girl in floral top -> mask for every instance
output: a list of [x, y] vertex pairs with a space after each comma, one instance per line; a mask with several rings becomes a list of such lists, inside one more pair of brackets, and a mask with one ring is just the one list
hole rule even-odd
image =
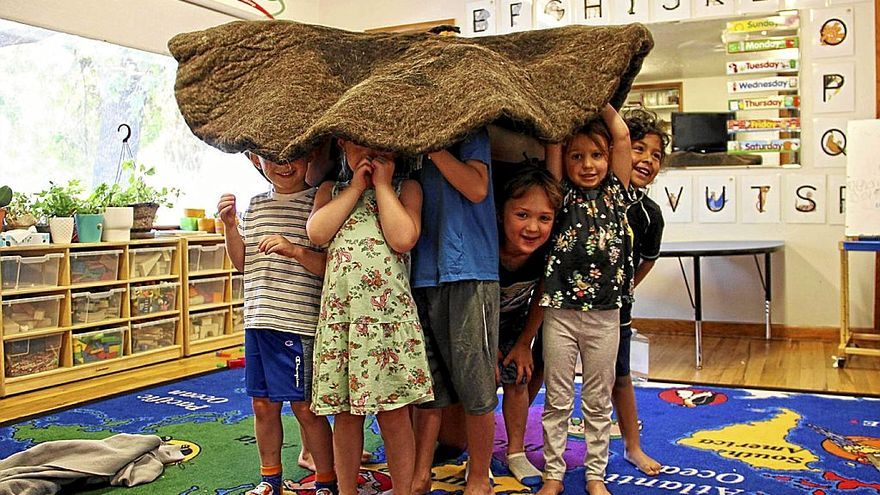
[[611, 392], [615, 377], [615, 364], [619, 335], [619, 309], [624, 295], [628, 294], [625, 274], [630, 263], [628, 227], [626, 219], [627, 195], [632, 167], [629, 132], [625, 123], [609, 104], [601, 112], [602, 119], [589, 122], [564, 145], [552, 144], [547, 146], [547, 165], [552, 174], [561, 181], [565, 195], [562, 208], [557, 216], [545, 271], [544, 290], [539, 303], [544, 309], [543, 335], [546, 396], [542, 420], [544, 432], [545, 482], [538, 494], [555, 495], [562, 492], [566, 465], [563, 458], [569, 421], [573, 408], [575, 366], [579, 354], [583, 363], [581, 403], [587, 446], [585, 460], [587, 492], [591, 495], [609, 494], [604, 483], [611, 424]]
[[349, 183], [324, 183], [319, 189], [306, 228], [312, 244], [323, 245], [329, 243], [322, 298], [315, 342], [312, 407], [317, 415], [335, 414], [334, 450], [340, 495], [355, 495], [363, 445], [363, 427], [365, 414], [377, 414], [395, 493], [410, 494], [414, 468], [415, 442], [407, 405], [433, 400], [432, 383], [420, 323], [409, 285], [409, 253], [420, 235], [422, 194], [418, 183], [412, 180], [394, 181], [395, 155], [360, 146], [350, 141], [340, 140], [343, 157], [354, 176]]

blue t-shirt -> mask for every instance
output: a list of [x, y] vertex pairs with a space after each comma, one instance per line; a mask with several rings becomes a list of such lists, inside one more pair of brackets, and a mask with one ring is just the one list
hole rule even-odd
[[[488, 182], [488, 193], [481, 203], [473, 203], [451, 186], [431, 160], [426, 160], [418, 176], [423, 192], [422, 223], [421, 236], [413, 251], [412, 287], [436, 287], [443, 283], [469, 280], [498, 281], [498, 235], [491, 174]], [[450, 150], [460, 161], [477, 160], [487, 165], [490, 175], [491, 151], [489, 137], [485, 128], [474, 132]]]

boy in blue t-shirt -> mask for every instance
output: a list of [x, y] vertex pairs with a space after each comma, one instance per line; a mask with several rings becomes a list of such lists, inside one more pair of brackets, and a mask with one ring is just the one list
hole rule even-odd
[[491, 150], [487, 130], [479, 129], [449, 149], [429, 153], [418, 178], [423, 188], [422, 233], [413, 253], [412, 285], [426, 337], [426, 346], [434, 384], [435, 400], [418, 406], [415, 416], [417, 450], [413, 492], [426, 494], [431, 488], [431, 469], [443, 408], [460, 402], [465, 410], [469, 457], [465, 494], [492, 493], [489, 480], [490, 462], [494, 438], [494, 410], [497, 404], [495, 375], [499, 320], [498, 237], [490, 168]]

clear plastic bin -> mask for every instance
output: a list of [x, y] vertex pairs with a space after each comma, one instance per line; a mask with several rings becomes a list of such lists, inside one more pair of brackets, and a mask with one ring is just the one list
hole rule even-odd
[[166, 282], [161, 284], [141, 286], [132, 286], [130, 295], [131, 303], [131, 317], [142, 316], [161, 312], [172, 311], [176, 309], [177, 292], [179, 286], [179, 282]]
[[121, 304], [123, 295], [125, 288], [115, 288], [108, 291], [102, 292], [87, 292], [73, 293], [71, 305], [72, 321], [73, 324], [91, 323], [107, 320], [117, 319], [121, 317]]
[[233, 333], [238, 333], [244, 331], [244, 308], [240, 306], [232, 309], [232, 329]]
[[23, 288], [58, 286], [60, 261], [63, 257], [63, 253], [50, 253], [38, 256], [3, 255], [0, 259], [0, 267], [2, 267], [2, 289], [9, 290]]
[[226, 277], [212, 277], [214, 278], [194, 279], [190, 279], [188, 295], [189, 299], [189, 306], [194, 306], [224, 302]]
[[219, 270], [224, 268], [224, 260], [226, 255], [225, 248], [225, 244], [221, 244], [195, 245], [189, 246], [188, 251], [189, 273], [194, 273], [202, 271]]
[[57, 369], [60, 364], [60, 352], [62, 340], [62, 334], [8, 341], [4, 342], [5, 377], [9, 378], [23, 376]]
[[233, 275], [231, 281], [232, 282], [231, 289], [231, 301], [238, 301], [243, 300], [244, 291], [243, 280], [243, 275]]
[[132, 343], [131, 350], [132, 354], [171, 346], [174, 345], [177, 325], [179, 317], [162, 319], [139, 324], [133, 324], [131, 327], [131, 333]]
[[70, 254], [70, 268], [71, 284], [86, 283], [117, 280], [119, 259], [122, 250], [106, 250], [104, 251], [86, 251], [82, 252], [72, 251]]
[[119, 358], [123, 355], [125, 334], [128, 329], [127, 327], [115, 328], [84, 333], [73, 333], [71, 337], [73, 357], [73, 365], [79, 365]]
[[191, 342], [224, 335], [226, 332], [226, 318], [228, 310], [222, 310], [191, 314], [190, 319], [189, 338]]
[[3, 325], [3, 334], [7, 336], [39, 330], [51, 329], [59, 326], [60, 304], [65, 295], [57, 294], [35, 297], [11, 299], [2, 301]]
[[150, 277], [166, 276], [172, 274], [172, 265], [173, 255], [175, 248], [174, 246], [164, 246], [162, 247], [156, 247], [134, 248], [129, 249], [129, 271], [131, 279]]

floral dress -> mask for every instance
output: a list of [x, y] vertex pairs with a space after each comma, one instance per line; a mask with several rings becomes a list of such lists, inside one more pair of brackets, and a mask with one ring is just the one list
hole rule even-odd
[[[342, 412], [364, 415], [397, 409], [405, 405], [433, 400], [432, 383], [422, 330], [409, 284], [409, 254], [394, 252], [385, 240], [380, 228], [375, 192], [372, 188], [365, 191], [350, 215], [331, 242], [327, 251], [327, 263], [315, 344], [312, 409], [318, 415], [330, 415]], [[340, 188], [338, 184], [333, 191], [334, 197]]]

